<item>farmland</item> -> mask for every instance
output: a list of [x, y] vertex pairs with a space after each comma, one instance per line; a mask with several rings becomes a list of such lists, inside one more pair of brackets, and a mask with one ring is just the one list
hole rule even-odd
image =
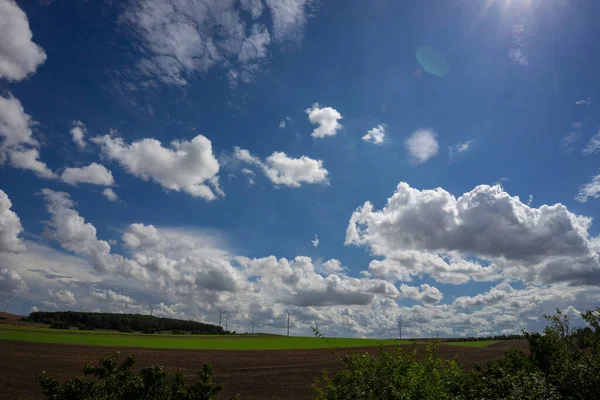
[[162, 349], [219, 350], [284, 350], [323, 349], [335, 347], [366, 347], [387, 346], [397, 344], [410, 344], [412, 341], [382, 340], [346, 338], [332, 338], [326, 340], [314, 337], [293, 337], [265, 335], [190, 335], [154, 334], [150, 335], [138, 334], [127, 334], [103, 331], [89, 331], [61, 330], [38, 328], [14, 327], [0, 327], [0, 340], [15, 340], [31, 342], [95, 346], [136, 347]]
[[[378, 352], [377, 346], [399, 344], [408, 349], [414, 344], [418, 357], [424, 355], [426, 344], [409, 341], [333, 338], [327, 340], [311, 337], [290, 337], [270, 335], [190, 335], [123, 333], [112, 331], [89, 331], [48, 329], [40, 325], [34, 326], [11, 325], [1, 324], [0, 332], [0, 399], [39, 399], [39, 389], [34, 376], [42, 371], [49, 371], [60, 379], [81, 374], [83, 366], [88, 362], [97, 362], [100, 357], [108, 357], [118, 351], [122, 356], [135, 355], [137, 359], [136, 370], [148, 365], [158, 364], [183, 373], [186, 378], [192, 378], [205, 362], [213, 364], [216, 379], [225, 386], [223, 399], [240, 394], [242, 399], [310, 399], [312, 381], [324, 371], [335, 372], [343, 366], [338, 357], [340, 352]], [[527, 348], [526, 342], [517, 340], [496, 342], [454, 342], [440, 345], [438, 354], [448, 359], [458, 355], [458, 362], [464, 367], [501, 357], [507, 348]]]

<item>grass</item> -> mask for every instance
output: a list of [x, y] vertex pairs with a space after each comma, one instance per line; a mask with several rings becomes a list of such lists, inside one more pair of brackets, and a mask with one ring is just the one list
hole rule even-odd
[[[382, 345], [407, 344], [414, 344], [412, 340], [404, 340], [400, 341], [389, 339], [384, 340], [349, 338], [327, 338], [328, 342], [314, 337], [293, 337], [265, 335], [188, 335], [159, 334], [148, 335], [140, 333], [127, 333], [99, 330], [93, 331], [63, 330], [35, 327], [0, 325], [0, 340], [11, 340], [46, 343], [75, 344], [101, 346], [138, 347], [166, 349], [229, 350], [280, 350], [313, 349], [337, 347], [341, 348], [358, 347], [374, 347]], [[445, 345], [468, 347], [485, 347], [497, 341], [469, 341], [467, 342], [451, 342], [441, 343]]]
[[[15, 340], [32, 342], [127, 347], [139, 347], [165, 349], [237, 350], [280, 350], [313, 349], [336, 347], [364, 347], [384, 345], [392, 345], [399, 342], [394, 340], [357, 339], [353, 338], [331, 338], [327, 341], [313, 337], [296, 337], [245, 335], [202, 336], [198, 335], [147, 335], [131, 334], [117, 335], [105, 332], [54, 331], [39, 329], [0, 329], [0, 340]], [[411, 344], [411, 341], [401, 341], [400, 344]]]
[[497, 343], [497, 341], [466, 341], [464, 342], [445, 342], [442, 344], [447, 345], [455, 346], [470, 347], [484, 347]]

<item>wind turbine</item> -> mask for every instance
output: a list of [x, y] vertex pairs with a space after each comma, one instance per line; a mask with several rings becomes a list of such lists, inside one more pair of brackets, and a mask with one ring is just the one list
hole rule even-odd
[[290, 316], [295, 315], [292, 313], [290, 313], [287, 309], [285, 310], [288, 316], [287, 321], [287, 335], [289, 338], [290, 321]]
[[229, 330], [228, 329], [228, 322], [231, 312], [228, 312], [228, 313], [225, 319], [226, 320], [226, 324], [225, 331]]
[[252, 327], [251, 334], [254, 334], [254, 330], [255, 322], [259, 321], [257, 320], [251, 320], [252, 324]]
[[13, 294], [11, 293], [6, 303], [5, 312], [6, 313], [10, 304], [11, 300]]
[[222, 325], [221, 320], [222, 322], [222, 314], [228, 312], [225, 310], [221, 310], [221, 309], [217, 307], [217, 309], [219, 312], [219, 327], [223, 326]]

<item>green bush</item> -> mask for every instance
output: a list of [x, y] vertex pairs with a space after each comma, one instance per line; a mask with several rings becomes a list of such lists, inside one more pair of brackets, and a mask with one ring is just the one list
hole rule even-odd
[[223, 388], [212, 380], [212, 367], [206, 363], [198, 374], [196, 382], [189, 384], [185, 384], [182, 374], [171, 374], [160, 366], [149, 366], [142, 369], [138, 376], [131, 369], [135, 362], [135, 358], [131, 355], [122, 364], [118, 364], [118, 353], [112, 357], [100, 360], [100, 364], [97, 368], [88, 363], [84, 368], [85, 377], [92, 376], [96, 379], [91, 379], [83, 377], [73, 377], [63, 383], [43, 373], [36, 378], [41, 386], [43, 395], [50, 400], [213, 400]]
[[[437, 343], [428, 347], [426, 357], [421, 361], [417, 361], [415, 349], [408, 353], [398, 348], [394, 350], [380, 349], [379, 358], [368, 354], [352, 354], [341, 357], [346, 367], [332, 378], [325, 375], [317, 381], [314, 387], [317, 400], [355, 399], [387, 399], [410, 400], [414, 399], [501, 400], [600, 400], [600, 308], [581, 314], [588, 327], [570, 331], [569, 317], [558, 310], [555, 315], [545, 317], [551, 322], [542, 333], [523, 333], [530, 343], [530, 355], [514, 350], [507, 351], [503, 358], [489, 362], [484, 366], [477, 366], [469, 373], [460, 368], [455, 360], [447, 361], [437, 357]], [[317, 337], [324, 337], [317, 332]]]
[[70, 327], [68, 323], [67, 322], [59, 321], [57, 322], [55, 322], [50, 325], [50, 328], [55, 329], [70, 329]]
[[341, 357], [346, 367], [330, 380], [326, 374], [315, 385], [316, 398], [320, 400], [355, 399], [364, 399], [441, 400], [458, 398], [466, 381], [466, 375], [455, 360], [447, 360], [437, 357], [437, 343], [428, 347], [426, 358], [422, 361], [416, 361], [416, 350], [406, 351], [399, 346], [393, 350], [381, 348], [378, 358], [368, 353], [364, 354], [351, 354]]

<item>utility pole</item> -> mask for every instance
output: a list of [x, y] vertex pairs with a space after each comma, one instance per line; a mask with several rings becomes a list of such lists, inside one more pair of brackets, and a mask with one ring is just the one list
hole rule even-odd
[[12, 296], [12, 293], [11, 293], [7, 301], [5, 309], [5, 313], [6, 313], [10, 304]]
[[295, 315], [291, 313], [286, 309], [287, 310], [285, 310], [288, 316], [287, 321], [287, 335], [289, 338], [290, 322], [290, 316]]

